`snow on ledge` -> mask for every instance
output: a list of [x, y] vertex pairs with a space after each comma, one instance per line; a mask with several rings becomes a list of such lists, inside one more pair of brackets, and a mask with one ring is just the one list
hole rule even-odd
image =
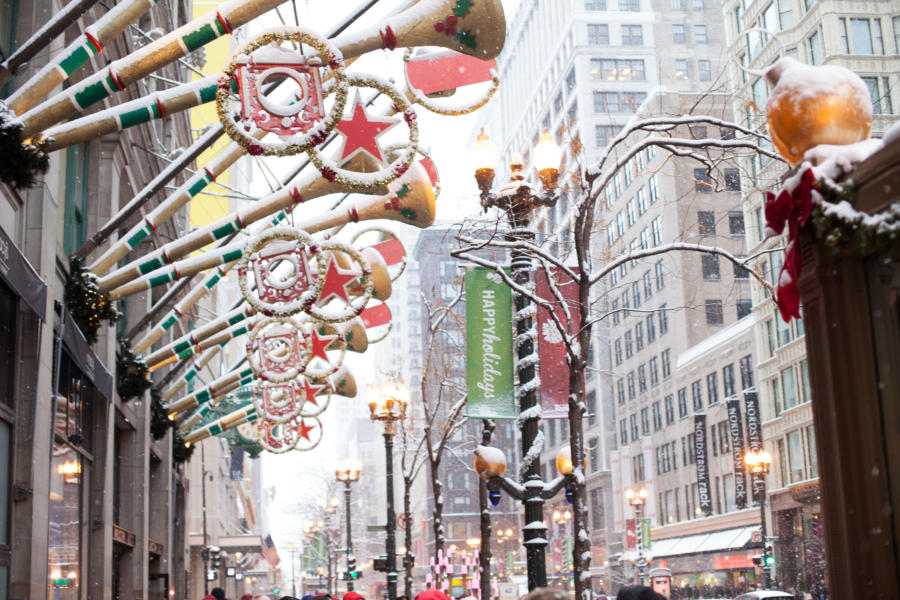
[[676, 361], [675, 368], [678, 369], [684, 368], [692, 362], [723, 345], [732, 343], [734, 339], [751, 330], [754, 322], [752, 313], [728, 326], [691, 347], [678, 355]]

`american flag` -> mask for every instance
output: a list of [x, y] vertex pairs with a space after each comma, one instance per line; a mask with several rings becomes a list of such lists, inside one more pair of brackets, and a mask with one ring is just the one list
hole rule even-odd
[[267, 534], [263, 540], [261, 547], [261, 555], [274, 569], [280, 562], [280, 558], [279, 556], [273, 540], [270, 534]]

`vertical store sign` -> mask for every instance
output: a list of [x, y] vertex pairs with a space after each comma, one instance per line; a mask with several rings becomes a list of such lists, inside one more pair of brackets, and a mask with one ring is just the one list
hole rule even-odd
[[[538, 307], [536, 320], [537, 332], [537, 347], [539, 359], [541, 418], [568, 418], [569, 373], [566, 348], [562, 333], [546, 309]], [[566, 323], [565, 310], [567, 306], [571, 323], [569, 332], [573, 333], [578, 332], [581, 326], [579, 308], [579, 292], [578, 283], [566, 274], [553, 267], [548, 273], [556, 290], [563, 299], [566, 307], [562, 306], [553, 290], [546, 270], [538, 267], [535, 272], [535, 294], [539, 297], [550, 301], [554, 307], [554, 312], [562, 325]]]
[[743, 509], [747, 507], [747, 492], [743, 457], [744, 453], [744, 441], [740, 403], [737, 397], [730, 397], [726, 401], [734, 474], [734, 495], [736, 508]]
[[699, 506], [706, 517], [712, 514], [712, 504], [710, 490], [710, 483], [708, 457], [707, 453], [706, 420], [706, 414], [694, 414], [694, 435], [695, 461], [697, 474]]
[[467, 415], [472, 418], [488, 418], [513, 419], [517, 417], [513, 384], [513, 335], [511, 290], [493, 270], [477, 267], [467, 271], [465, 277], [466, 315], [467, 387], [468, 392]]
[[[754, 452], [758, 452], [763, 448], [762, 439], [762, 428], [758, 397], [756, 390], [751, 387], [743, 391], [747, 428], [747, 438], [749, 449]], [[763, 474], [755, 474], [751, 473], [751, 483], [752, 497], [754, 501], [760, 502], [764, 494], [765, 484], [765, 480]]]

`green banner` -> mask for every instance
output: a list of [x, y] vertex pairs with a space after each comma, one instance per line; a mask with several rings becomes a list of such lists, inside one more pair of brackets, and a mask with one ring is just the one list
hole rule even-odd
[[644, 551], [648, 551], [652, 549], [651, 532], [651, 518], [642, 518], [641, 523], [641, 536], [642, 548]]
[[513, 332], [511, 290], [493, 270], [477, 267], [467, 271], [465, 279], [466, 301], [467, 369], [468, 404], [467, 413], [470, 418], [513, 419], [517, 417], [513, 384]]

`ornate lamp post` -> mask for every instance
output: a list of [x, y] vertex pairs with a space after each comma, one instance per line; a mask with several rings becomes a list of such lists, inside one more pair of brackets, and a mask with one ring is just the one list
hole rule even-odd
[[[556, 188], [561, 151], [546, 130], [531, 154], [544, 189], [544, 193], [537, 193], [525, 179], [525, 164], [520, 154], [513, 153], [510, 160], [510, 181], [492, 192], [498, 152], [483, 130], [471, 152], [483, 209], [496, 206], [505, 212], [511, 229], [505, 236], [508, 241], [532, 240], [535, 235], [528, 229], [532, 210], [540, 206], [553, 207], [559, 197]], [[536, 457], [523, 463], [522, 484], [506, 480], [504, 484], [494, 482], [493, 493], [501, 486], [525, 504], [525, 527], [524, 533], [527, 556], [529, 590], [546, 586], [546, 528], [543, 524], [543, 502], [564, 487], [567, 482], [556, 480], [560, 487], [548, 495], [551, 490], [541, 481], [540, 462]], [[531, 457], [535, 453], [529, 453], [537, 436], [539, 416], [529, 409], [537, 404], [536, 387], [533, 383], [536, 374], [537, 360], [532, 320], [534, 307], [529, 298], [513, 291], [517, 346], [517, 360], [516, 369], [520, 388], [518, 393], [520, 413], [531, 415], [522, 422], [522, 457]], [[513, 250], [511, 254], [511, 277], [518, 285], [527, 288], [531, 282], [532, 260], [528, 252]]]
[[643, 554], [643, 545], [644, 547], [642, 518], [644, 505], [648, 496], [647, 492], [644, 488], [636, 489], [628, 488], [625, 492], [625, 496], [630, 505], [634, 508], [636, 525], [636, 542], [638, 553], [638, 559], [636, 563], [638, 579], [638, 584], [644, 585], [644, 575], [647, 564]]
[[398, 575], [397, 571], [395, 535], [396, 521], [394, 506], [393, 475], [393, 440], [396, 422], [405, 418], [408, 398], [408, 394], [403, 384], [396, 384], [392, 386], [387, 386], [379, 392], [370, 387], [370, 394], [369, 407], [371, 420], [383, 422], [384, 428], [384, 438], [386, 457], [386, 484], [387, 502], [386, 545], [387, 591], [388, 600], [396, 600]]
[[339, 463], [335, 470], [336, 481], [344, 483], [344, 488], [346, 516], [346, 546], [345, 544], [347, 572], [346, 575], [347, 587], [347, 591], [353, 591], [354, 587], [353, 582], [353, 578], [355, 571], [356, 561], [352, 548], [351, 525], [351, 483], [358, 481], [361, 469], [361, 464], [359, 460], [353, 459], [346, 459]]
[[768, 544], [765, 506], [766, 500], [766, 479], [772, 459], [770, 454], [764, 448], [758, 451], [750, 451], [745, 454], [744, 461], [748, 468], [752, 474], [761, 476], [762, 484], [762, 488], [759, 501], [760, 507], [761, 531], [764, 549], [762, 565], [765, 586], [767, 589], [771, 588], [771, 565], [775, 558], [770, 553], [770, 548]]

